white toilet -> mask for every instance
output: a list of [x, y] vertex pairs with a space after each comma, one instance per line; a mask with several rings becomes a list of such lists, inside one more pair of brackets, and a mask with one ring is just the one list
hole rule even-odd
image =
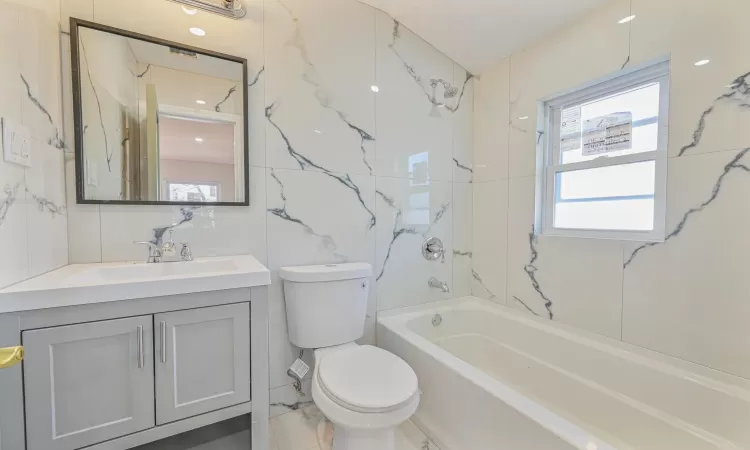
[[420, 399], [416, 375], [410, 366], [399, 357], [377, 347], [355, 344], [355, 340], [363, 336], [372, 267], [366, 262], [280, 268], [280, 276], [284, 281], [284, 292], [290, 341], [299, 348], [314, 349], [315, 363], [312, 379], [312, 394], [314, 402], [334, 426], [333, 450], [393, 450], [396, 427], [410, 418], [416, 410]]

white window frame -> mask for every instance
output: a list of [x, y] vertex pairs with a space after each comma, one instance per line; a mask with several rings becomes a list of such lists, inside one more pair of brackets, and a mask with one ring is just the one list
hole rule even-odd
[[[639, 66], [620, 71], [580, 87], [538, 101], [537, 130], [537, 160], [535, 233], [539, 235], [652, 242], [661, 242], [665, 239], [669, 116], [670, 64], [668, 57]], [[654, 223], [653, 230], [641, 231], [633, 230], [571, 229], [554, 227], [555, 195], [555, 177], [559, 173], [655, 160]], [[654, 83], [660, 83], [657, 149], [653, 151], [564, 164], [560, 164], [560, 116], [563, 109], [587, 103], [593, 100]]]

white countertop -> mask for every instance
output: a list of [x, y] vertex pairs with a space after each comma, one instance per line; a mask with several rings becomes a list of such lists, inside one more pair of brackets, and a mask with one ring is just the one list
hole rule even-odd
[[81, 264], [69, 265], [0, 290], [0, 314], [6, 313], [135, 299], [269, 285], [271, 281], [269, 270], [251, 255], [199, 258], [189, 262], [170, 262], [149, 264], [132, 262]]

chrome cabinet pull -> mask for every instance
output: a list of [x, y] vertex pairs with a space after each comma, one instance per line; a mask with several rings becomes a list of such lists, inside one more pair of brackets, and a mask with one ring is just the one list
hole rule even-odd
[[144, 367], [144, 359], [143, 336], [143, 326], [137, 326], [137, 348], [138, 368], [141, 369]]
[[160, 325], [160, 333], [161, 335], [160, 344], [161, 349], [160, 350], [161, 362], [166, 363], [167, 358], [166, 351], [167, 353], [166, 336], [166, 322], [161, 320]]

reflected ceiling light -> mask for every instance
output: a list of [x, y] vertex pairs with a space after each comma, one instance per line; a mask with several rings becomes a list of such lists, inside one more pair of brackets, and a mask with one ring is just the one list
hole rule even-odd
[[695, 66], [702, 66], [707, 64], [711, 61], [707, 59], [703, 59], [705, 60], [700, 60], [694, 63]]
[[632, 15], [625, 17], [617, 22], [620, 24], [624, 24], [630, 22], [635, 19], [636, 16], [634, 15]]
[[521, 120], [525, 120], [529, 119], [529, 116], [522, 116], [517, 119]]
[[376, 93], [379, 92], [379, 87], [375, 85], [372, 85], [371, 88], [372, 91]]
[[317, 134], [322, 134], [322, 132], [320, 130], [316, 129], [312, 130]]
[[196, 100], [196, 103], [201, 105], [205, 105], [206, 103], [205, 101], [201, 100]]
[[195, 140], [197, 142], [203, 142], [203, 138], [199, 137], [196, 137]]
[[185, 6], [182, 6], [182, 10], [187, 14], [190, 15], [194, 15], [197, 13], [197, 9], [193, 8], [189, 8]]
[[190, 33], [191, 33], [197, 36], [205, 36], [206, 34], [206, 32], [202, 29], [197, 27], [193, 27], [189, 29]]

